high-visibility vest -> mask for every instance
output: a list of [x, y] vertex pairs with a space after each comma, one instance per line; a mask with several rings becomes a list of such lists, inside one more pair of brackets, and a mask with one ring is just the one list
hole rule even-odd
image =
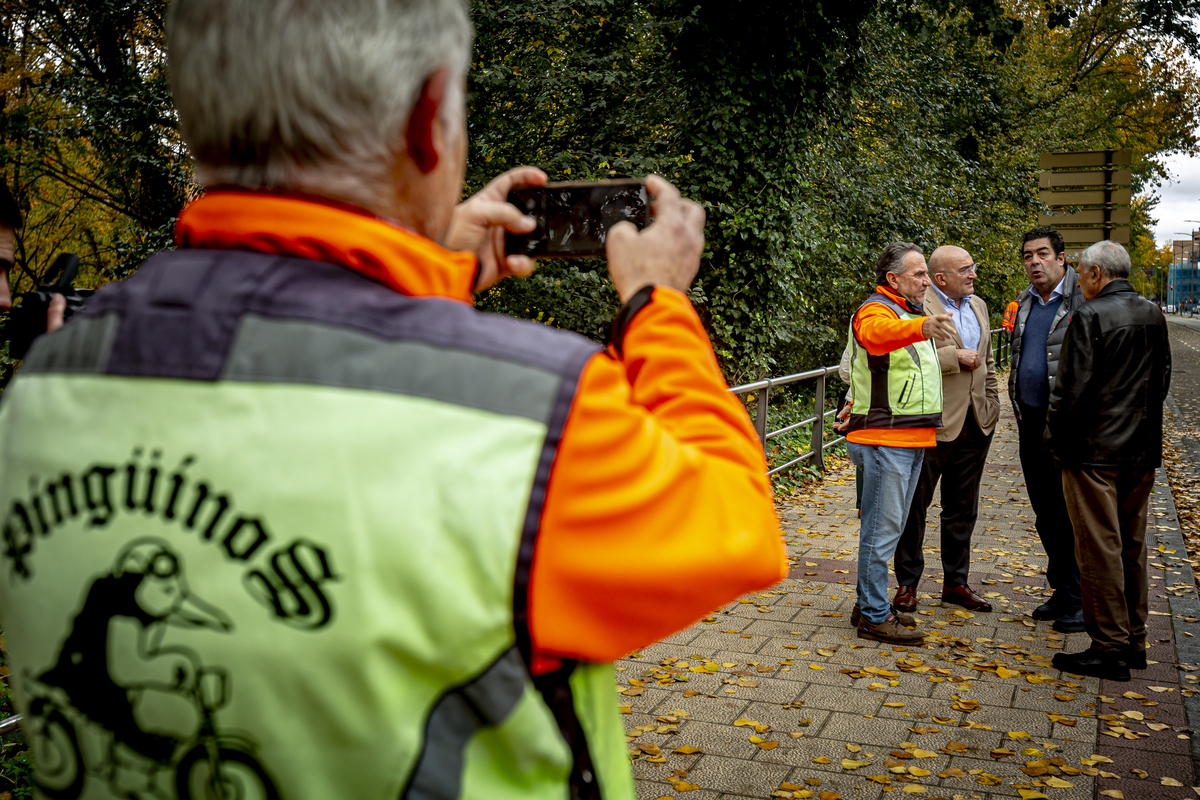
[[1014, 328], [1019, 310], [1019, 304], [1016, 300], [1012, 300], [1006, 307], [1003, 318], [1002, 324], [1005, 331], [1011, 333]]
[[[852, 403], [848, 430], [903, 428], [936, 428], [941, 426], [942, 396], [942, 375], [935, 345], [932, 340], [922, 340], [879, 356], [870, 355], [856, 337], [852, 321], [850, 326]], [[900, 319], [917, 319], [920, 315], [913, 314], [878, 291], [871, 295], [863, 304], [879, 303], [893, 310]]]
[[184, 250], [154, 256], [129, 280], [100, 291], [80, 318], [36, 342], [0, 404], [0, 608], [17, 704], [47, 796], [129, 797], [131, 782], [182, 798], [214, 796], [209, 781], [220, 775], [244, 797], [385, 800], [635, 797], [610, 664], [568, 664], [550, 675], [530, 676], [527, 591], [545, 487], [579, 373], [597, 346], [573, 334], [476, 311], [457, 301], [403, 296], [337, 265], [243, 252]]

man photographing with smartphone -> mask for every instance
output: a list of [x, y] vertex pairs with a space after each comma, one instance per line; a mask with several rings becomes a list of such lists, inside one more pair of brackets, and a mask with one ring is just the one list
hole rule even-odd
[[[18, 707], [36, 717], [50, 707], [33, 679], [72, 656], [70, 632], [86, 595], [93, 651], [109, 654], [95, 669], [189, 652], [189, 663], [222, 670], [218, 725], [237, 730], [243, 747], [203, 754], [224, 762], [212, 776], [235, 774], [282, 798], [560, 796], [633, 799], [634, 790], [609, 662], [685, 626], [718, 606], [785, 577], [786, 564], [760, 444], [740, 400], [729, 393], [699, 318], [686, 296], [703, 251], [704, 211], [660, 177], [646, 178], [654, 219], [643, 231], [621, 222], [606, 237], [609, 271], [622, 305], [607, 349], [566, 331], [475, 311], [471, 292], [535, 269], [531, 258], [505, 253], [505, 232], [528, 233], [535, 224], [505, 200], [512, 188], [546, 183], [540, 169], [514, 168], [460, 204], [466, 149], [463, 88], [473, 33], [464, 2], [448, 0], [310, 2], [175, 0], [166, 21], [170, 78], [181, 129], [207, 192], [179, 215], [176, 251], [154, 255], [126, 282], [105, 287], [63, 330], [38, 338], [0, 407], [0, 507], [10, 520], [0, 564], [0, 600]], [[129, 780], [155, 785], [172, 742], [194, 740], [194, 731], [165, 731], [172, 698], [202, 694], [192, 671], [180, 672], [171, 698], [142, 697], [136, 730], [111, 731], [120, 758], [87, 775], [99, 796], [127, 797]], [[182, 605], [181, 588], [139, 562], [117, 575], [112, 567], [143, 551], [162, 554], [223, 626], [200, 625]], [[60, 717], [101, 727], [113, 720], [77, 703]], [[142, 648], [128, 630], [157, 625], [164, 647]], [[94, 586], [114, 587], [111, 599], [93, 597]]]

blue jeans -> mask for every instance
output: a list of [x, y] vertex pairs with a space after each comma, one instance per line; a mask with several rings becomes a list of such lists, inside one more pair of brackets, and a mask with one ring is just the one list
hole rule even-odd
[[888, 563], [892, 558], [903, 530], [919, 477], [924, 456], [924, 448], [869, 445], [847, 442], [847, 451], [852, 462], [863, 471], [864, 479], [858, 560], [857, 594], [862, 616], [873, 624], [885, 621], [891, 612], [888, 596]]

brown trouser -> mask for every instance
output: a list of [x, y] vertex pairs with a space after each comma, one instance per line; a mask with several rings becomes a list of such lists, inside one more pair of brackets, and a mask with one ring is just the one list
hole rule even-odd
[[1080, 469], [1064, 468], [1062, 472], [1063, 491], [1068, 512], [1074, 528], [1076, 556], [1081, 576], [1082, 610], [1086, 630], [1097, 650], [1145, 650], [1148, 597], [1147, 557], [1145, 539], [1149, 495], [1154, 483], [1154, 470], [1126, 469]]

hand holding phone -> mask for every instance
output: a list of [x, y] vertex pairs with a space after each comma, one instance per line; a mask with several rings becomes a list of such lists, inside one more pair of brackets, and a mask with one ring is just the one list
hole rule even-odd
[[535, 228], [535, 222], [506, 200], [508, 195], [514, 188], [543, 186], [547, 181], [546, 173], [535, 167], [525, 166], [512, 169], [498, 175], [482, 189], [455, 208], [442, 243], [447, 249], [475, 253], [480, 262], [480, 270], [474, 290], [480, 291], [511, 275], [525, 276], [531, 274], [537, 266], [534, 260], [524, 255], [507, 253], [505, 247], [505, 232], [527, 233]]
[[646, 189], [654, 201], [654, 222], [640, 231], [631, 223], [623, 222], [614, 226], [607, 235], [606, 248], [610, 275], [622, 304], [648, 284], [665, 285], [685, 292], [697, 273], [704, 246], [705, 211], [700, 205], [683, 197], [673, 185], [656, 174], [646, 178]]

